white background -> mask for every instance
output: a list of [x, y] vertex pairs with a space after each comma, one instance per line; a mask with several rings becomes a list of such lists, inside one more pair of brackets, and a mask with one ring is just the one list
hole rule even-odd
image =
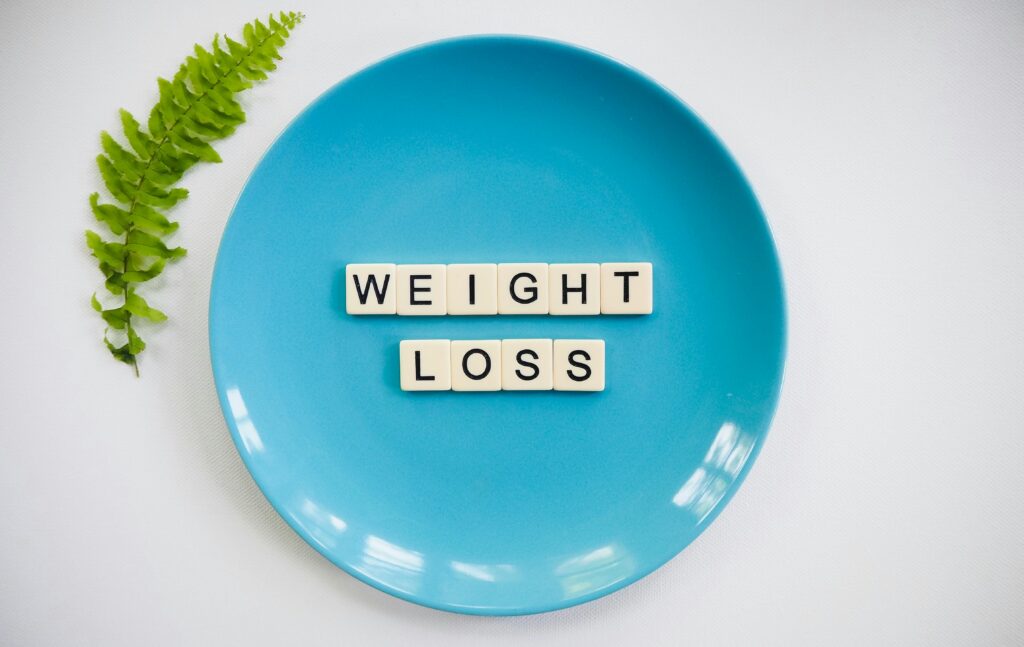
[[[85, 197], [100, 185], [93, 163], [100, 128], [116, 129], [118, 106], [144, 114], [156, 97], [155, 75], [171, 75], [191, 46], [280, 5], [228, 1], [46, 3], [6, 0], [0, 6], [0, 577], [0, 645], [716, 645], [1024, 645], [1024, 6], [1019, 2], [936, 3], [902, 2], [476, 3], [337, 2], [302, 0], [308, 19], [295, 33], [278, 74], [245, 97], [251, 123], [219, 147], [224, 164], [195, 168], [185, 180], [193, 195], [175, 211], [189, 255], [148, 292], [173, 318], [149, 337], [140, 380], [107, 356], [88, 299], [99, 279], [80, 234], [91, 222]], [[338, 571], [295, 535], [264, 501], [233, 448], [216, 401], [207, 354], [206, 309], [217, 243], [234, 200], [260, 155], [296, 113], [334, 82], [395, 51], [441, 37], [480, 32], [509, 32], [549, 36], [592, 47], [647, 72], [687, 101], [719, 133], [750, 177], [774, 229], [787, 280], [791, 341], [783, 399], [766, 447], [739, 495], [709, 531], [663, 569], [624, 591], [575, 609], [535, 617], [490, 619], [443, 614], [392, 599]]]

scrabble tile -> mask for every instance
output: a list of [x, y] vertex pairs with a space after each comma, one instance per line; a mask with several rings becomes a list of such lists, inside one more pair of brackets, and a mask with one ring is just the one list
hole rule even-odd
[[451, 389], [451, 358], [450, 353], [451, 341], [434, 339], [432, 340], [403, 340], [400, 344], [400, 382], [402, 391], [443, 391]]
[[346, 297], [346, 312], [351, 315], [396, 315], [397, 296], [396, 279], [396, 264], [347, 264], [346, 269], [345, 289]]
[[397, 283], [397, 314], [402, 316], [419, 315], [446, 315], [446, 266], [441, 264], [417, 265], [399, 264], [396, 271]]
[[451, 341], [451, 370], [452, 390], [457, 391], [496, 391], [501, 390], [502, 377], [501, 372], [501, 340], [472, 340], [468, 341]]
[[601, 298], [600, 285], [601, 276], [599, 263], [583, 263], [579, 264], [549, 264], [549, 315], [599, 315]]
[[552, 339], [502, 339], [502, 390], [549, 390], [553, 389], [552, 374]]
[[510, 315], [547, 314], [549, 305], [548, 290], [548, 265], [544, 263], [498, 263], [498, 314]]
[[447, 279], [447, 315], [497, 315], [497, 264], [449, 264], [446, 269]]
[[650, 314], [653, 310], [653, 271], [651, 263], [638, 262], [634, 263], [601, 263], [601, 314]]
[[605, 340], [581, 340], [559, 339], [553, 341], [553, 381], [554, 391], [603, 391], [605, 387]]

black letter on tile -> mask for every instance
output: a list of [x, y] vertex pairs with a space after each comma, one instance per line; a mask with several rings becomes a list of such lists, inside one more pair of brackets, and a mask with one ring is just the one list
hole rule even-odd
[[623, 300], [626, 304], [630, 301], [629, 294], [629, 278], [639, 276], [639, 271], [623, 271], [621, 272], [614, 272], [613, 275], [619, 277], [623, 277]]
[[[476, 380], [480, 380], [486, 377], [489, 373], [491, 369], [491, 361], [489, 356], [483, 349], [474, 348], [465, 353], [462, 362], [462, 368], [465, 375], [471, 379]], [[473, 374], [469, 368], [469, 357], [474, 354], [479, 354], [484, 358], [485, 364], [484, 370], [479, 374]]]
[[538, 360], [539, 356], [536, 352], [530, 349], [523, 349], [518, 352], [516, 358], [518, 363], [525, 367], [529, 367], [533, 369], [532, 375], [528, 376], [518, 369], [515, 372], [520, 379], [527, 381], [535, 379], [539, 376], [539, 368], [536, 364], [524, 360], [522, 356], [527, 355], [532, 356], [533, 360]]
[[513, 276], [509, 286], [510, 294], [515, 301], [522, 304], [532, 303], [538, 299], [538, 290], [535, 286], [526, 288], [522, 291], [530, 295], [529, 298], [521, 298], [516, 294], [515, 287], [517, 281], [522, 278], [527, 277], [535, 284], [537, 280], [533, 274], [526, 272], [522, 272]]
[[591, 358], [589, 354], [583, 350], [575, 350], [570, 352], [568, 358], [568, 363], [573, 366], [584, 370], [584, 374], [582, 376], [578, 376], [570, 370], [565, 371], [569, 378], [575, 381], [580, 382], [585, 381], [591, 377], [592, 371], [588, 364], [576, 361], [576, 356], [582, 356], [584, 359], [589, 361]]
[[475, 275], [471, 274], [469, 277], [469, 305], [475, 305]]
[[571, 292], [581, 292], [581, 305], [587, 305], [587, 292], [586, 288], [587, 284], [587, 278], [586, 274], [581, 274], [581, 286], [572, 288], [568, 287], [568, 274], [562, 274], [562, 305], [568, 305], [568, 294]]
[[425, 376], [421, 374], [421, 351], [414, 351], [415, 367], [415, 379], [418, 381], [434, 381], [436, 376]]
[[415, 282], [418, 280], [426, 280], [431, 278], [430, 275], [410, 275], [410, 305], [431, 305], [432, 301], [430, 299], [422, 301], [416, 299], [416, 292], [430, 292], [432, 288], [426, 287], [416, 287]]
[[382, 306], [389, 282], [390, 274], [385, 274], [382, 287], [377, 285], [376, 276], [371, 274], [367, 279], [366, 286], [361, 290], [359, 276], [354, 274], [353, 277], [354, 286], [359, 300], [362, 305], [366, 304], [371, 287], [375, 292], [378, 304]]

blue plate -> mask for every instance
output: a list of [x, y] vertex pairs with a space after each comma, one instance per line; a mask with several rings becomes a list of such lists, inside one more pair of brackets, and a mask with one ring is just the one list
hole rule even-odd
[[[694, 540], [733, 496], [761, 447], [776, 405], [784, 359], [784, 300], [777, 256], [759, 204], [737, 166], [709, 129], [673, 95], [637, 72], [598, 54], [557, 42], [515, 37], [472, 37], [436, 43], [400, 53], [349, 78], [320, 97], [287, 128], [255, 170], [239, 199], [221, 242], [212, 289], [210, 320], [212, 362], [222, 406], [242, 459], [273, 506], [304, 539], [346, 572], [394, 596], [439, 609], [476, 614], [525, 614], [567, 607], [610, 593], [648, 574]], [[344, 314], [344, 266], [354, 262], [440, 263], [507, 261], [581, 262], [653, 261], [655, 314], [643, 317], [355, 317]], [[606, 339], [607, 389], [600, 393], [523, 392], [410, 394], [399, 390], [399, 340], [421, 338], [488, 339], [537, 337]]]

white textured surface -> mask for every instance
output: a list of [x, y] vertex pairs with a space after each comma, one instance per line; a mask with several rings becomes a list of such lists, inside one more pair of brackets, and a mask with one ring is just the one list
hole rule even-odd
[[[224, 164], [194, 170], [186, 179], [193, 196], [176, 211], [189, 255], [152, 295], [173, 317], [150, 341], [141, 382], [106, 356], [87, 299], [98, 277], [82, 246], [81, 230], [91, 222], [84, 197], [100, 183], [92, 163], [99, 129], [116, 127], [118, 106], [144, 112], [155, 96], [154, 75], [170, 75], [191, 44], [277, 6], [237, 0], [168, 3], [4, 1], [0, 6], [0, 186], [2, 227], [0, 349], [0, 644], [5, 645], [646, 645], [1024, 645], [1024, 82], [1024, 6], [1018, 2], [660, 3], [452, 2], [439, 3], [303, 1], [308, 18], [289, 45], [281, 72], [246, 97], [251, 122], [220, 148]], [[712, 528], [670, 564], [635, 586], [584, 607], [537, 617], [489, 619], [454, 616], [392, 600], [332, 567], [288, 529], [258, 492], [232, 446], [216, 402], [207, 356], [206, 307], [217, 242], [231, 206], [258, 157], [298, 111], [335, 81], [396, 50], [436, 38], [476, 32], [518, 32], [555, 37], [593, 47], [642, 69], [683, 97], [719, 132], [749, 175], [770, 218], [785, 266], [791, 318], [791, 344], [784, 396], [773, 432], [746, 485]]]

